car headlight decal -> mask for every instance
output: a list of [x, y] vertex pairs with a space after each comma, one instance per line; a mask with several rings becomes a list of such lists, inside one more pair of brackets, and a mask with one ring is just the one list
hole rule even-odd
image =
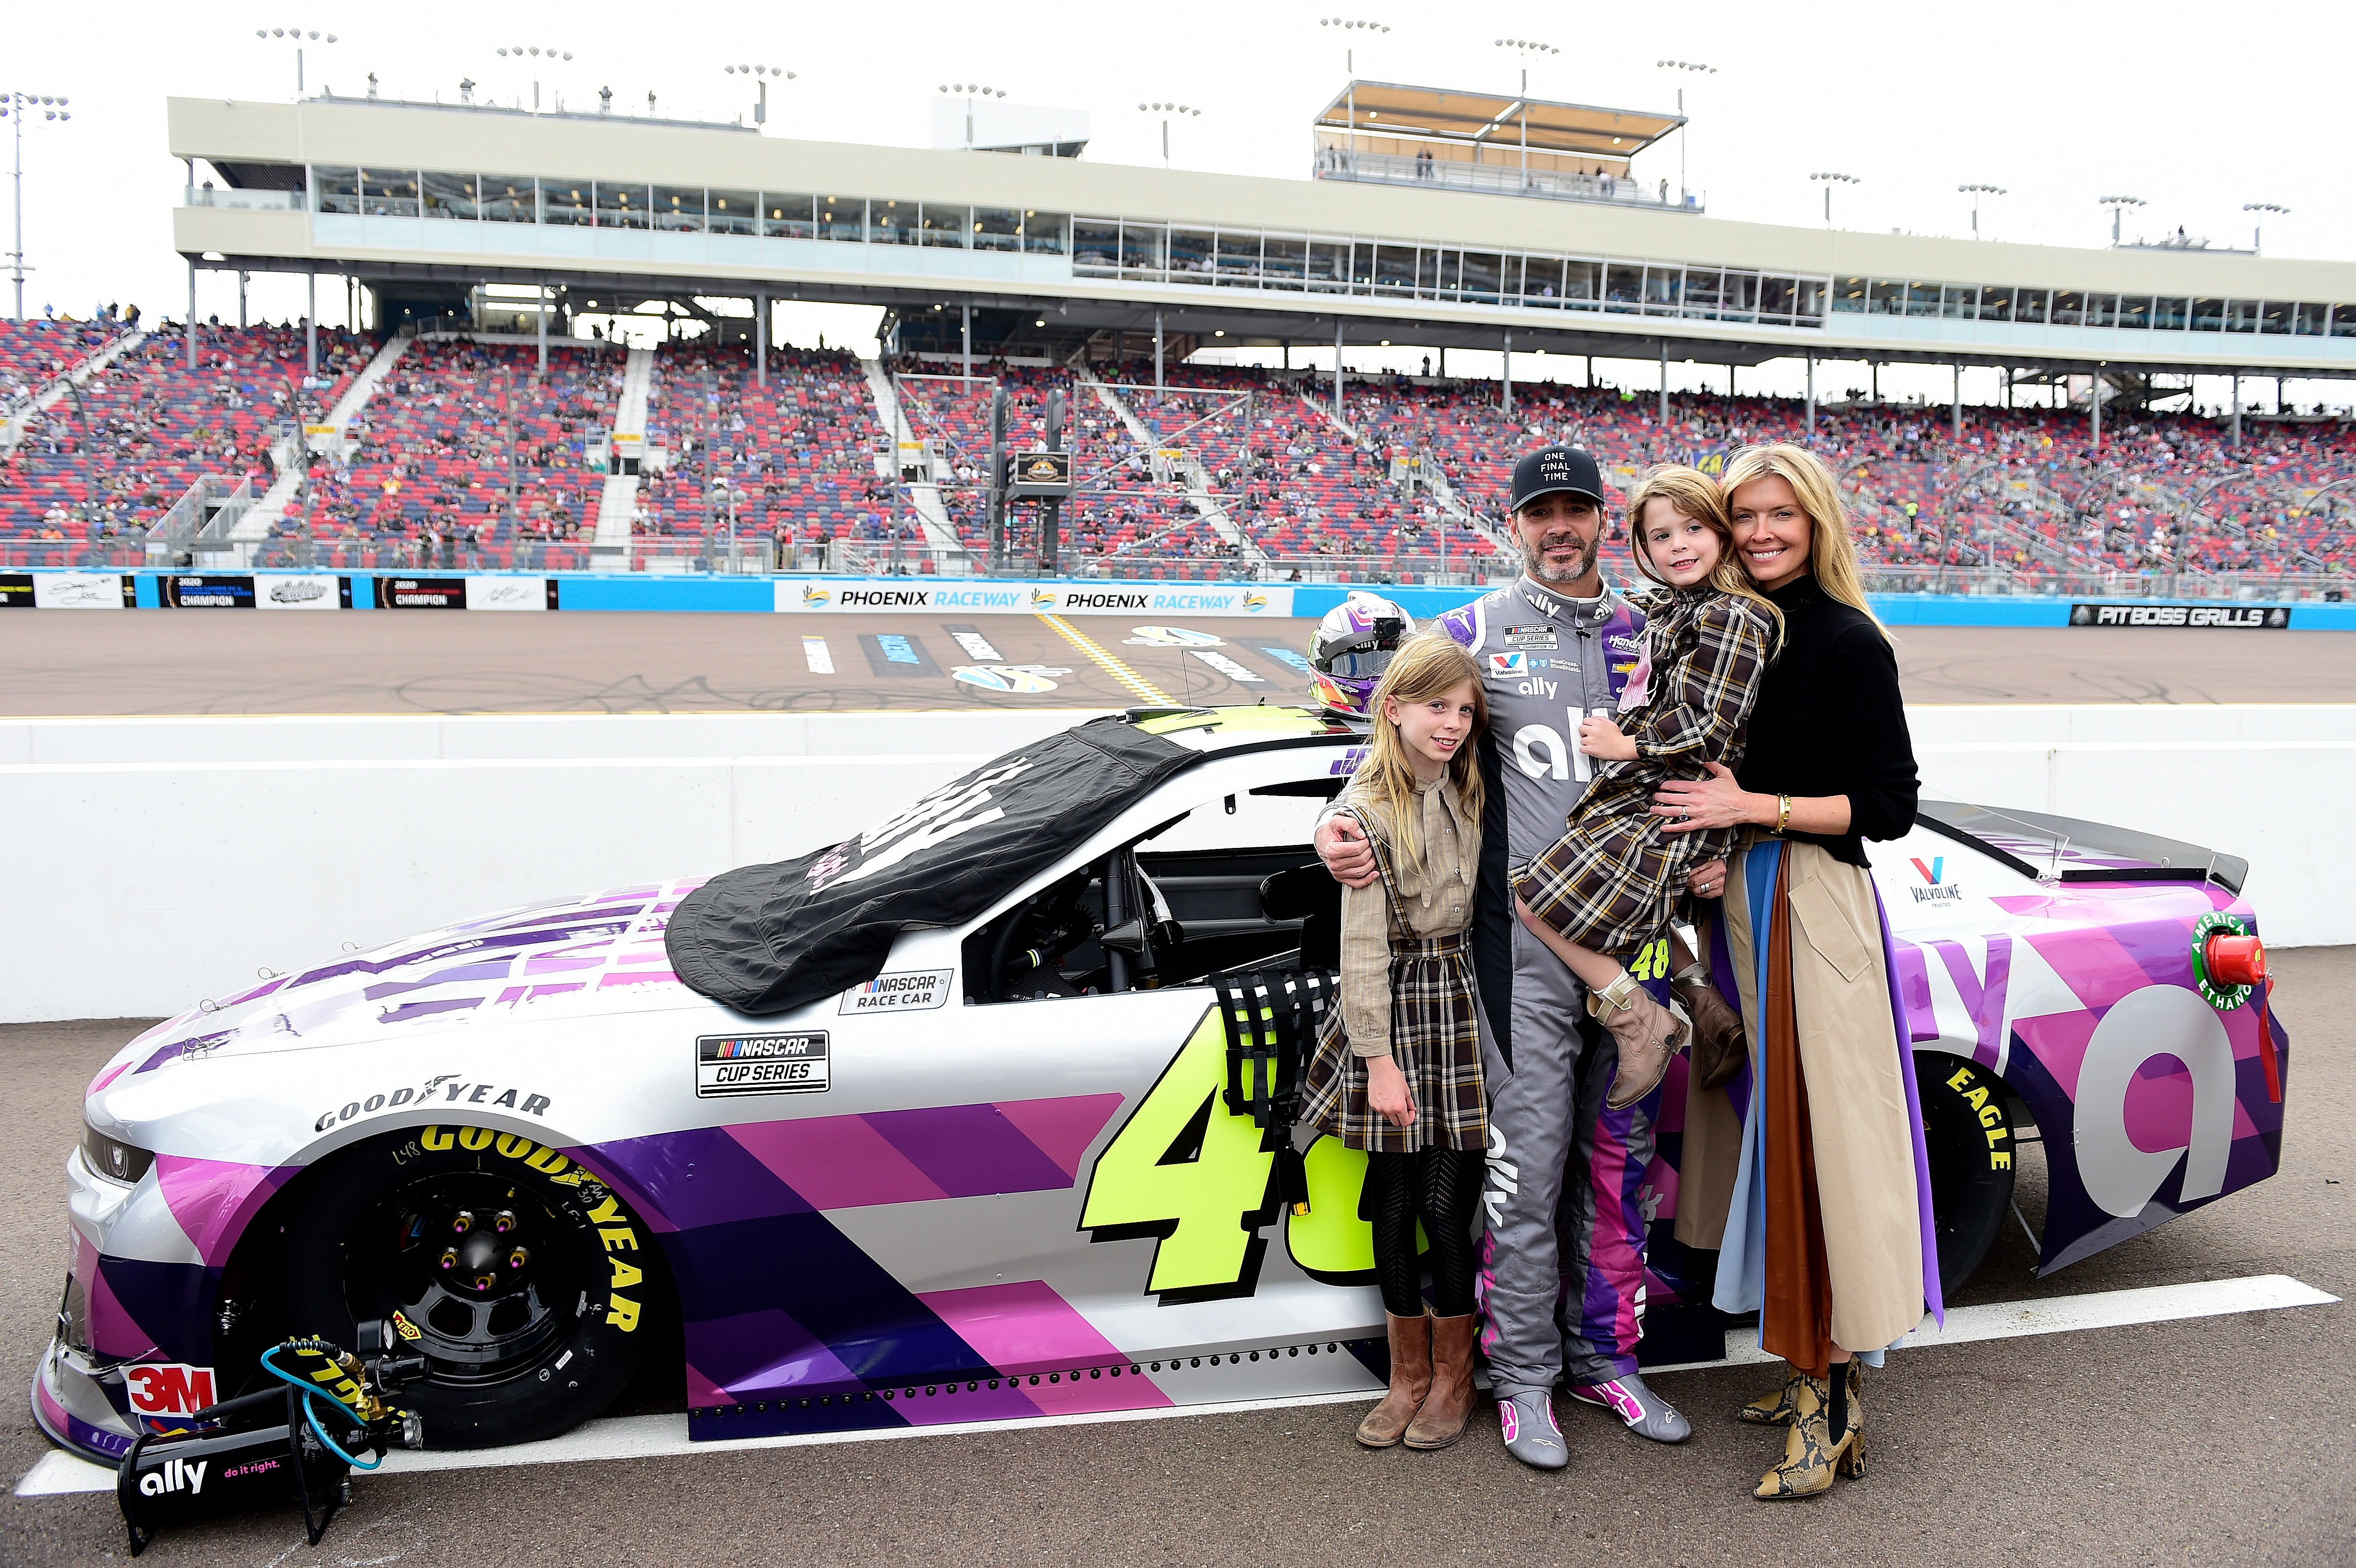
[[123, 1142], [100, 1131], [86, 1122], [80, 1147], [85, 1162], [94, 1175], [112, 1181], [132, 1186], [142, 1179], [154, 1163], [155, 1157], [152, 1152]]

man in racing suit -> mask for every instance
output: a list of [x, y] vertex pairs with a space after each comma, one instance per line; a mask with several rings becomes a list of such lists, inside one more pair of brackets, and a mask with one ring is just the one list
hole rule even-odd
[[[1640, 1189], [1653, 1152], [1658, 1093], [1618, 1112], [1603, 1105], [1618, 1059], [1611, 1035], [1587, 1023], [1583, 987], [1515, 918], [1509, 872], [1551, 847], [1585, 789], [1593, 763], [1575, 746], [1582, 717], [1615, 711], [1619, 692], [1638, 656], [1644, 615], [1605, 587], [1595, 562], [1602, 527], [1602, 485], [1593, 458], [1577, 448], [1551, 446], [1524, 457], [1515, 471], [1510, 520], [1525, 559], [1521, 579], [1440, 618], [1440, 627], [1474, 655], [1483, 672], [1490, 721], [1480, 745], [1487, 796], [1473, 939], [1474, 965], [1489, 1027], [1484, 1068], [1492, 1100], [1481, 1291], [1487, 1320], [1483, 1338], [1508, 1450], [1541, 1469], [1568, 1463], [1549, 1394], [1566, 1374], [1574, 1398], [1612, 1408], [1631, 1429], [1657, 1441], [1681, 1442], [1691, 1430], [1682, 1415], [1645, 1388], [1636, 1372], [1637, 1311], [1644, 1267], [1645, 1221]], [[1327, 817], [1316, 832], [1319, 855], [1340, 881], [1361, 886], [1375, 875], [1360, 830], [1347, 817]]]

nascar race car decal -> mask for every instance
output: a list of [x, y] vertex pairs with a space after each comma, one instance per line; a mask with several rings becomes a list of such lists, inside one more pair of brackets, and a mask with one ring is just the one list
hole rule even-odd
[[[388, 1322], [431, 1370], [412, 1394], [431, 1445], [478, 1445], [551, 1436], [602, 1410], [677, 1324], [693, 1435], [738, 1437], [1377, 1388], [1382, 1331], [1356, 1154], [1286, 1124], [1284, 1075], [1319, 997], [1339, 899], [1308, 848], [1314, 817], [1363, 755], [1363, 726], [1323, 712], [1261, 707], [1141, 711], [1048, 738], [939, 788], [862, 836], [791, 861], [517, 909], [278, 977], [155, 1027], [122, 1049], [92, 1082], [70, 1171], [70, 1275], [32, 1402], [50, 1435], [97, 1458], [253, 1381], [258, 1350], [294, 1331], [344, 1337], [362, 1319]], [[2289, 1076], [2288, 1040], [2272, 1013], [2239, 861], [2101, 826], [1928, 802], [1912, 833], [1872, 850], [1923, 1097], [1944, 1275], [1959, 1285], [2010, 1217], [2014, 1172], [2040, 1139], [2051, 1196], [2038, 1244], [2048, 1272], [2274, 1174]], [[1664, 1089], [1642, 1201], [1651, 1223], [1647, 1354], [1666, 1354], [1679, 1313], [1699, 1314], [1712, 1264], [1671, 1237], [1685, 1100], [1682, 1061]]]

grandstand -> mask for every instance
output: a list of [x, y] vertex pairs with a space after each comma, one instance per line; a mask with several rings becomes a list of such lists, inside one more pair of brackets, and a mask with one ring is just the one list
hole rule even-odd
[[[354, 279], [377, 323], [368, 333], [108, 320], [0, 326], [0, 563], [963, 572], [1036, 569], [1036, 511], [1015, 506], [1003, 551], [991, 552], [989, 406], [1001, 386], [1010, 397], [1009, 451], [1061, 445], [1073, 454], [1058, 569], [1087, 575], [1473, 581], [1503, 571], [1501, 512], [1513, 454], [1547, 439], [1588, 445], [1620, 492], [1654, 462], [1717, 464], [1749, 441], [1801, 440], [1837, 462], [1880, 584], [1994, 591], [2338, 593], [2351, 567], [2356, 441], [2340, 420], [2170, 412], [2165, 376], [2356, 376], [2356, 266], [2127, 246], [2096, 251], [1730, 225], [1632, 179], [1612, 125], [1665, 134], [1674, 118], [1501, 100], [1480, 112], [1518, 137], [1509, 152], [1428, 89], [1355, 82], [1315, 117], [1308, 181], [1250, 179], [974, 153], [778, 142], [739, 127], [320, 98], [287, 105], [172, 101], [171, 149], [214, 176], [173, 214], [188, 264]], [[1209, 363], [1219, 349], [1406, 344], [1590, 357], [1590, 384], [1312, 372]], [[2066, 408], [1817, 400], [1815, 368], [1831, 360], [1998, 367], [2014, 382], [2073, 386]], [[871, 354], [773, 347], [770, 305], [787, 298], [873, 304], [883, 326]], [[1804, 359], [1811, 395], [1792, 399], [1667, 391], [1671, 356], [1733, 367]], [[657, 304], [692, 328], [647, 350], [574, 335], [580, 314]], [[1659, 360], [1659, 387], [1592, 385], [1593, 357]]]

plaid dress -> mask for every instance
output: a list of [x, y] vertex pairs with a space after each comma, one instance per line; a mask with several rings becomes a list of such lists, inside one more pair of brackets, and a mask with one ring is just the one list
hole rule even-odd
[[1707, 762], [1737, 769], [1741, 760], [1745, 730], [1769, 656], [1772, 627], [1767, 613], [1748, 601], [1706, 589], [1676, 593], [1646, 621], [1650, 684], [1640, 705], [1620, 715], [1620, 728], [1638, 743], [1636, 759], [1601, 763], [1569, 819], [1564, 836], [1515, 877], [1515, 891], [1532, 911], [1575, 944], [1608, 955], [1628, 956], [1666, 927], [1689, 867], [1728, 852], [1730, 829], [1667, 834], [1650, 811], [1657, 786], [1671, 779], [1699, 781], [1708, 777]]
[[[1337, 1138], [1346, 1147], [1374, 1153], [1409, 1153], [1433, 1147], [1475, 1150], [1486, 1148], [1485, 1093], [1480, 1061], [1476, 995], [1466, 929], [1419, 937], [1401, 896], [1387, 838], [1370, 824], [1368, 837], [1376, 857], [1387, 906], [1389, 938], [1388, 986], [1392, 1054], [1407, 1082], [1417, 1115], [1410, 1127], [1398, 1128], [1367, 1104], [1367, 1059], [1354, 1052], [1339, 1003], [1324, 1012], [1315, 1051], [1306, 1069], [1299, 1120]], [[1468, 928], [1472, 901], [1468, 887], [1463, 906]], [[1477, 865], [1477, 823], [1469, 857]], [[1434, 848], [1428, 836], [1423, 841], [1428, 856]]]

